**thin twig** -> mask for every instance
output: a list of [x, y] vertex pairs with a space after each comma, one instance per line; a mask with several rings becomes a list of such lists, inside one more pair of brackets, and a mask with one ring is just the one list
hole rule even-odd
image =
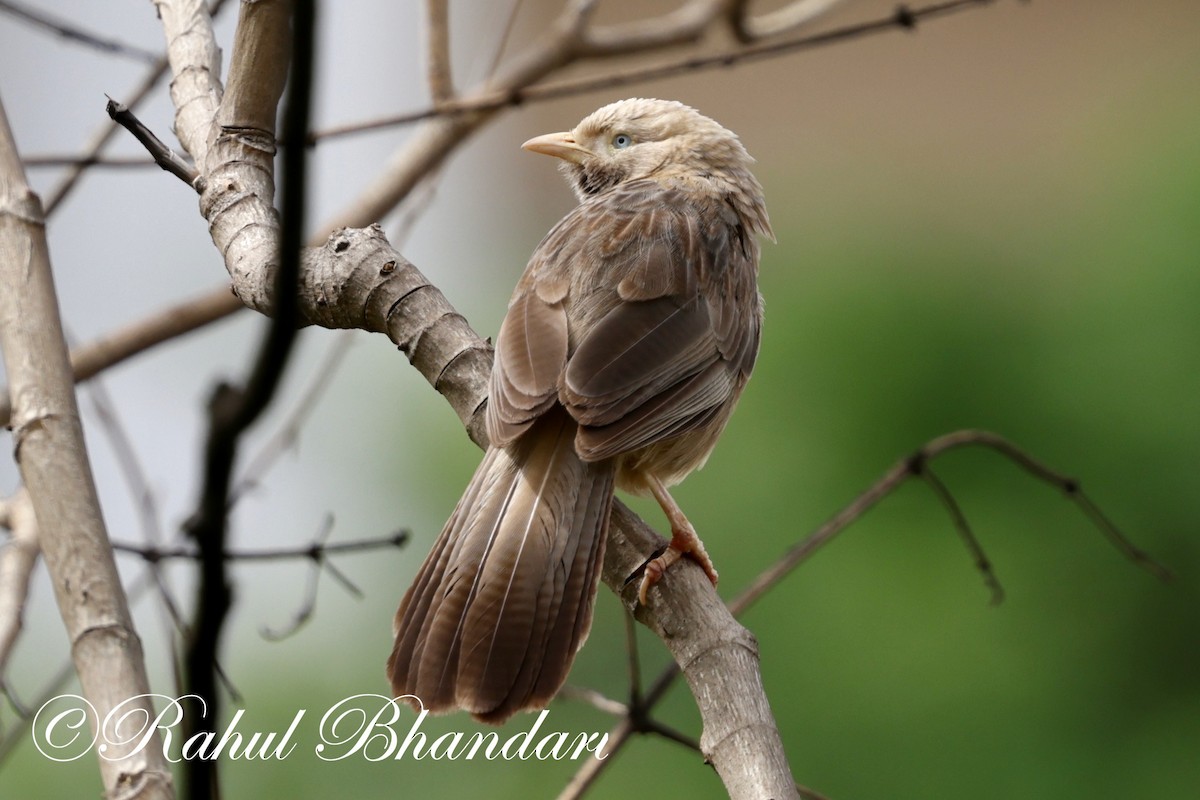
[[488, 111], [652, 81], [703, 70], [730, 67], [745, 62], [792, 53], [895, 30], [909, 30], [920, 21], [987, 4], [993, 0], [949, 0], [914, 9], [905, 7], [887, 16], [818, 33], [775, 42], [742, 46], [715, 54], [675, 59], [656, 65], [499, 91], [486, 92], [467, 98], [411, 112], [350, 124], [330, 127], [313, 133], [310, 138], [311, 143], [335, 138], [418, 122], [429, 119]]
[[[72, 192], [88, 169], [91, 161], [99, 157], [101, 152], [121, 128], [115, 121], [109, 119], [94, 131], [84, 146], [77, 166], [70, 167], [54, 188], [47, 193], [46, 202], [46, 213], [49, 217]], [[137, 87], [128, 94], [128, 107], [132, 109], [138, 107], [150, 94], [167, 72], [169, 63], [164, 55], [150, 68]]]
[[831, 10], [835, 6], [841, 4], [845, 0], [795, 0], [787, 5], [756, 17], [749, 14], [749, 0], [739, 0], [731, 6], [730, 15], [731, 25], [738, 40], [747, 43], [789, 32], [810, 23], [815, 19]]
[[327, 389], [332, 386], [335, 373], [345, 359], [345, 355], [355, 339], [350, 332], [341, 332], [333, 341], [321, 363], [314, 372], [314, 376], [291, 413], [278, 430], [248, 462], [240, 477], [230, 492], [229, 503], [231, 509], [243, 495], [258, 485], [266, 474], [285, 452], [292, 447], [298, 439], [304, 423], [308, 418]]
[[802, 800], [828, 800], [830, 799], [823, 794], [806, 786], [798, 784], [795, 786]]
[[[87, 170], [87, 164], [89, 160], [96, 158], [121, 127], [109, 120], [95, 130], [84, 147], [80, 158], [81, 166], [72, 166], [55, 187], [46, 194], [45, 203], [45, 213], [49, 217], [71, 193]], [[128, 99], [127, 104], [131, 110], [137, 108], [152, 91], [167, 72], [169, 65], [168, 58], [164, 54], [150, 68], [137, 87], [127, 94]], [[216, 16], [228, 0], [213, 0], [209, 6], [209, 16]]]
[[589, 688], [568, 684], [563, 686], [559, 693], [558, 697], [568, 700], [572, 700], [584, 703], [598, 710], [616, 717], [623, 717], [629, 713], [629, 706], [606, 696], [597, 690]]
[[[306, 559], [324, 560], [331, 556], [359, 552], [368, 552], [380, 549], [405, 546], [411, 537], [410, 531], [402, 529], [386, 536], [351, 540], [340, 542], [313, 544], [292, 548], [227, 550], [222, 554], [224, 559], [231, 562]], [[199, 560], [200, 554], [196, 548], [188, 546], [164, 547], [115, 541], [111, 545], [116, 552], [134, 555], [151, 563], [171, 560]]]
[[109, 98], [105, 108], [109, 117], [130, 132], [146, 149], [161, 168], [179, 178], [187, 184], [196, 188], [196, 182], [199, 175], [196, 169], [183, 158], [168, 147], [123, 104]]
[[[311, 544], [302, 547], [256, 550], [232, 550], [224, 552], [223, 557], [226, 562], [248, 562], [304, 559], [314, 564], [301, 608], [288, 627], [279, 630], [263, 628], [264, 638], [281, 639], [293, 633], [310, 618], [315, 609], [316, 597], [316, 581], [321, 571], [325, 571], [351, 594], [361, 599], [363, 591], [329, 560], [332, 556], [406, 546], [411, 537], [411, 532], [401, 529], [387, 536], [329, 543], [327, 539], [333, 528], [333, 517], [329, 516]], [[167, 560], [200, 560], [201, 553], [194, 547], [169, 547], [113, 542], [113, 549], [117, 552], [138, 556], [153, 567]]]
[[1160, 579], [1170, 579], [1171, 572], [1129, 541], [1095, 506], [1082, 491], [1078, 481], [1055, 471], [1034, 458], [1003, 437], [987, 431], [961, 430], [938, 437], [927, 443], [914, 454], [897, 462], [885, 475], [811, 535], [794, 546], [772, 566], [765, 570], [728, 605], [735, 615], [741, 614], [796, 567], [909, 478], [922, 472], [932, 460], [948, 451], [962, 447], [979, 446], [994, 450], [1037, 478], [1062, 490], [1127, 558]]
[[[964, 447], [979, 446], [995, 451], [1038, 479], [1061, 489], [1127, 558], [1161, 580], [1171, 579], [1172, 573], [1148, 554], [1132, 544], [1082, 491], [1078, 481], [1051, 469], [1003, 437], [987, 431], [960, 430], [930, 440], [912, 455], [900, 460], [878, 480], [822, 526], [790, 549], [780, 559], [763, 571], [728, 605], [735, 616], [739, 616], [823, 546], [910, 478], [918, 475], [926, 481], [954, 521], [956, 529], [966, 544], [992, 593], [992, 602], [999, 602], [1004, 593], [991, 570], [991, 565], [966, 521], [960, 506], [946, 487], [929, 469], [929, 462], [948, 451]], [[630, 714], [611, 729], [606, 750], [610, 755], [617, 753], [639, 727], [638, 715], [648, 715], [680, 673], [679, 664], [672, 662], [661, 671], [640, 704], [631, 704]], [[594, 759], [582, 765], [559, 796], [559, 800], [575, 800], [594, 782], [613, 759]], [[820, 797], [817, 793], [800, 787], [800, 793]]]
[[930, 448], [938, 445], [940, 452], [965, 445], [978, 444], [995, 450], [1025, 470], [1044, 481], [1056, 486], [1067, 495], [1125, 557], [1161, 580], [1173, 580], [1174, 573], [1143, 550], [1135, 546], [1083, 492], [1078, 480], [1057, 472], [1002, 437], [985, 431], [964, 431], [945, 436], [931, 444]]
[[153, 64], [159, 60], [159, 54], [133, 45], [86, 31], [74, 23], [8, 0], [0, 0], [0, 11], [6, 12], [35, 26], [51, 32], [67, 40], [74, 41], [109, 54], [130, 58]]
[[[108, 393], [103, 381], [96, 381], [90, 384], [90, 396], [101, 424], [101, 430], [107, 434], [109, 442], [140, 520], [143, 540], [155, 546], [164, 540], [155, 496], [137, 453], [132, 440], [119, 415], [116, 404]], [[146, 562], [152, 581], [158, 592], [171, 632], [183, 634], [186, 630], [186, 622], [157, 562]]]
[[141, 169], [156, 166], [154, 162], [140, 156], [98, 156], [55, 154], [46, 154], [22, 157], [23, 163], [26, 169], [74, 167], [79, 168]]
[[583, 762], [557, 796], [556, 800], [579, 800], [591, 787], [609, 764], [614, 761], [613, 756], [617, 754], [636, 732], [630, 716], [625, 716], [607, 733], [608, 739], [604, 749], [605, 758], [590, 758]]
[[629, 705], [632, 709], [642, 706], [642, 693], [639, 651], [637, 642], [635, 621], [631, 615], [623, 615], [625, 629], [627, 664], [629, 679]]
[[485, 74], [490, 79], [498, 70], [521, 8], [523, 0], [512, 0], [512, 4], [506, 19], [501, 34], [498, 39], [492, 61]]
[[[283, 628], [275, 629], [264, 626], [260, 629], [260, 635], [271, 641], [279, 641], [292, 635], [302, 628], [311, 618], [316, 609], [319, 578], [322, 571], [327, 570], [353, 595], [359, 599], [363, 597], [362, 590], [321, 555], [313, 555], [310, 559], [312, 563], [302, 604], [290, 623]], [[330, 514], [325, 520], [313, 543], [312, 553], [324, 553], [321, 549], [333, 529], [333, 518]]]
[[129, 432], [120, 418], [116, 403], [106, 389], [103, 381], [95, 381], [90, 385], [92, 405], [100, 422], [100, 429], [107, 434], [108, 440], [138, 516], [143, 539], [153, 544], [161, 542], [163, 538], [156, 499]]
[[994, 572], [989, 559], [971, 528], [960, 505], [946, 486], [927, 464], [919, 464], [913, 463], [914, 474], [922, 478], [945, 508], [961, 538], [971, 554], [977, 568], [982, 575], [986, 586], [991, 590], [991, 603], [996, 606], [1003, 602], [1005, 592]]
[[639, 732], [655, 734], [681, 745], [696, 752], [701, 752], [700, 744], [698, 740], [658, 721], [647, 717], [642, 720]]

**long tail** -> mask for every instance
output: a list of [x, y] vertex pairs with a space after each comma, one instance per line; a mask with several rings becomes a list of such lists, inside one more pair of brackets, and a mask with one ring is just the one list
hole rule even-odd
[[581, 462], [574, 449], [576, 424], [564, 411], [550, 411], [510, 447], [490, 448], [398, 609], [395, 620], [395, 644], [387, 667], [395, 696], [414, 695], [431, 711], [468, 710], [481, 721], [499, 724], [522, 709], [544, 707], [560, 688], [590, 628], [613, 493], [614, 469], [611, 462]]

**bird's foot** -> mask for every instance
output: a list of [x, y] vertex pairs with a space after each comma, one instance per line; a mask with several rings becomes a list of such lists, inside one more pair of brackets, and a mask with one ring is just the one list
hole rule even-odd
[[665, 551], [649, 560], [642, 569], [642, 576], [638, 592], [639, 602], [645, 606], [648, 602], [648, 590], [661, 579], [669, 567], [686, 555], [690, 557], [702, 567], [713, 585], [717, 585], [719, 576], [699, 537], [690, 523], [677, 527], [673, 525], [673, 534], [671, 542]]

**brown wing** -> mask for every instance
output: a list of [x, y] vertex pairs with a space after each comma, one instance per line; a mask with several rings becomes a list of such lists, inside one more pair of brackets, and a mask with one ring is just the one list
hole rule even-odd
[[553, 280], [536, 281], [531, 266], [517, 287], [497, 337], [487, 413], [487, 425], [491, 444], [502, 446], [513, 441], [556, 401], [558, 383], [568, 358], [568, 328], [565, 304], [566, 286]]
[[596, 460], [628, 452], [704, 425], [745, 383], [757, 354], [762, 313], [756, 287], [758, 247], [730, 207], [719, 200], [647, 180], [627, 184], [580, 208], [596, 232], [582, 238], [590, 250], [562, 248], [556, 259], [573, 259], [587, 266], [592, 282], [570, 287], [571, 346], [559, 394], [560, 400], [581, 425], [575, 444], [582, 458]]

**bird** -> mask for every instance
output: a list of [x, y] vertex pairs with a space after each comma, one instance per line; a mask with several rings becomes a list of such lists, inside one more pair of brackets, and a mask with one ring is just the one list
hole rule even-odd
[[526, 151], [555, 157], [580, 202], [541, 239], [514, 291], [495, 342], [485, 421], [490, 446], [399, 607], [387, 670], [395, 697], [435, 714], [463, 709], [483, 723], [501, 724], [519, 711], [544, 708], [560, 689], [590, 628], [615, 488], [657, 500], [672, 528], [671, 545], [645, 563], [637, 596], [644, 605], [668, 567], [686, 555], [700, 564], [715, 585], [718, 575], [696, 531], [668, 490], [706, 462], [748, 381], [759, 349], [764, 306], [757, 284], [761, 236], [774, 241], [760, 183], [749, 170], [753, 162], [737, 135], [682, 102], [635, 97], [605, 105], [569, 131], [538, 136], [521, 145]]

